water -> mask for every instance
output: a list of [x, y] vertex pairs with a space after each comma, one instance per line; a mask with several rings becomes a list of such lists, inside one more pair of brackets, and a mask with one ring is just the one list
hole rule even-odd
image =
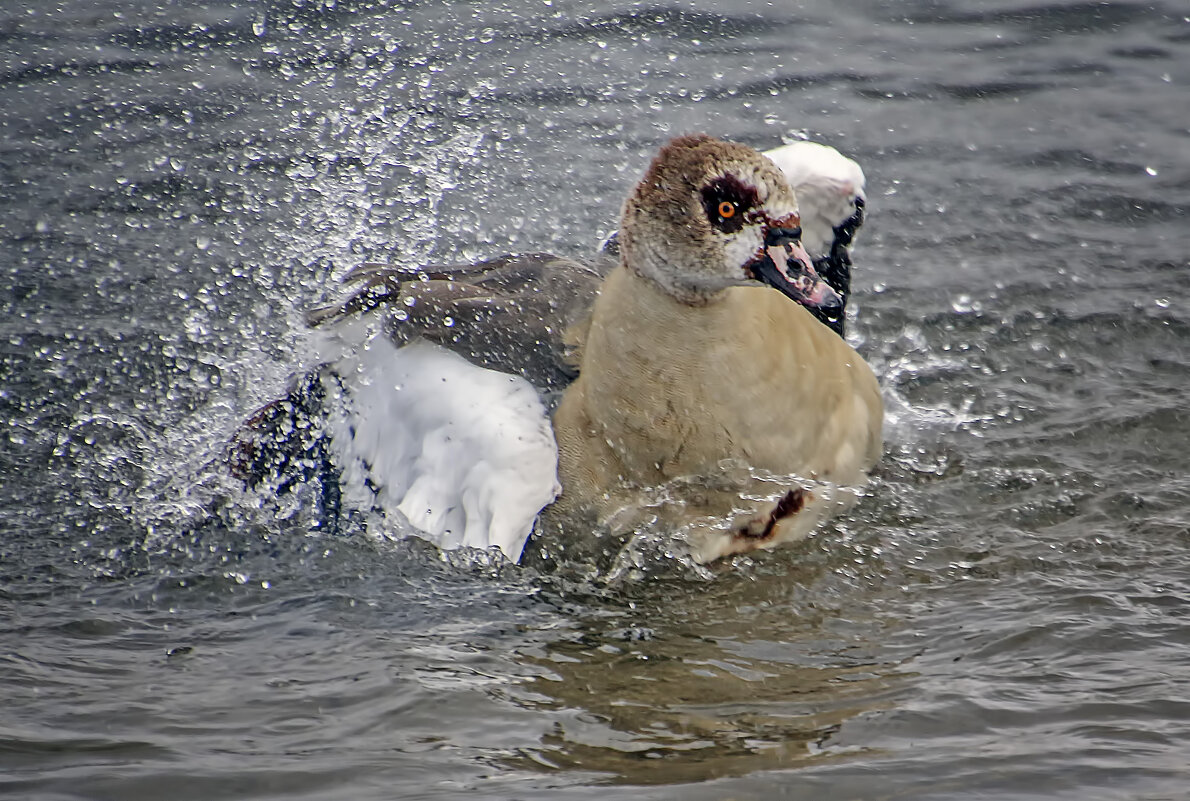
[[[909, 798], [1182, 799], [1190, 782], [1190, 559], [1190, 282], [1188, 276], [1190, 16], [1181, 2], [877, 2], [661, 4], [306, 2], [171, 4], [102, 1], [0, 10], [0, 305], [0, 676], [0, 795], [23, 798]], [[309, 491], [275, 499], [243, 492], [222, 470], [223, 446], [243, 415], [278, 393], [306, 358], [300, 318], [356, 262], [478, 258], [520, 248], [584, 255], [614, 222], [620, 200], [662, 140], [697, 129], [767, 148], [807, 134], [856, 156], [869, 174], [869, 220], [857, 248], [855, 340], [883, 381], [888, 409], [886, 457], [871, 498], [804, 545], [694, 574], [645, 561], [641, 580], [579, 585], [381, 535], [373, 520], [340, 537], [317, 529]]]

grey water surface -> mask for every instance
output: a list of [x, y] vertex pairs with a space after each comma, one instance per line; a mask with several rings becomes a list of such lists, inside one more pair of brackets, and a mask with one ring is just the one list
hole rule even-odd
[[[0, 796], [25, 799], [605, 799], [1187, 799], [1190, 791], [1190, 11], [1183, 0], [1096, 2], [1069, 0], [574, 3], [570, 0], [417, 3], [392, 0], [137, 1], [5, 2], [0, 23]], [[869, 498], [803, 545], [698, 572], [647, 558], [615, 581], [565, 581], [472, 553], [442, 554], [365, 516], [338, 532], [322, 528], [311, 488], [276, 497], [247, 491], [226, 474], [223, 450], [237, 423], [311, 363], [301, 316], [359, 262], [463, 260], [527, 249], [586, 255], [614, 223], [620, 201], [662, 141], [698, 130], [765, 148], [809, 136], [858, 158], [869, 176], [868, 221], [856, 248], [854, 342], [882, 379], [888, 411], [885, 459]]]

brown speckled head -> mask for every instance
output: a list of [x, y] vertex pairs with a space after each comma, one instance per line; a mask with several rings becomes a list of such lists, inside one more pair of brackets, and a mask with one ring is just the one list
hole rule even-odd
[[628, 268], [651, 280], [680, 301], [693, 304], [707, 303], [727, 287], [747, 284], [756, 278], [748, 266], [765, 253], [767, 234], [774, 229], [796, 229], [799, 223], [797, 202], [781, 171], [763, 155], [749, 147], [698, 134], [679, 137], [664, 146], [624, 204], [620, 232], [622, 259]]

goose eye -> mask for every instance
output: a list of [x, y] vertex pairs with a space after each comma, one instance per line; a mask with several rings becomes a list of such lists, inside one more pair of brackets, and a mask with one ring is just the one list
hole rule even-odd
[[747, 213], [759, 205], [757, 189], [729, 173], [717, 177], [704, 186], [700, 191], [704, 211], [711, 226], [721, 232], [728, 234], [740, 231], [744, 226]]

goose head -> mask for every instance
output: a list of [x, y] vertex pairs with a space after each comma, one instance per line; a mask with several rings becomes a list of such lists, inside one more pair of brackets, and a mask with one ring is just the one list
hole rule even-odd
[[729, 287], [767, 284], [810, 309], [836, 309], [843, 303], [839, 295], [815, 271], [812, 260], [801, 244], [801, 220], [796, 198], [781, 170], [765, 156], [746, 146], [717, 140], [703, 134], [672, 139], [660, 152], [624, 204], [619, 239], [622, 263], [630, 270], [659, 286], [677, 301], [691, 305], [707, 304]]

